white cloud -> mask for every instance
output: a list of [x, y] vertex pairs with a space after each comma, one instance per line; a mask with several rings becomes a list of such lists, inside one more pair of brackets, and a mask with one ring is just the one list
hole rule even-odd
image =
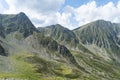
[[6, 2], [7, 2], [9, 6], [9, 10], [7, 10], [11, 12], [9, 13], [12, 13], [21, 11], [30, 10], [41, 13], [46, 13], [58, 11], [63, 3], [64, 3], [64, 0], [31, 0], [33, 1], [27, 0], [6, 0]]
[[120, 0], [116, 6], [113, 2], [108, 2], [108, 3], [102, 6], [97, 6], [95, 1], [92, 1], [92, 2], [85, 4], [75, 9], [75, 13], [76, 17], [75, 15], [76, 21], [78, 21], [80, 26], [81, 25], [82, 25], [95, 20], [102, 19], [114, 22], [120, 22]]
[[6, 0], [7, 4], [9, 5], [9, 9], [3, 12], [3, 13], [10, 14], [15, 14], [21, 12], [25, 12], [32, 21], [36, 26], [45, 26], [53, 24], [57, 24], [56, 19], [57, 21], [56, 16], [56, 12], [57, 14], [65, 0], [30, 0], [32, 1], [28, 0]]
[[[56, 15], [58, 24], [65, 25], [63, 26], [70, 27], [71, 27], [70, 24], [71, 24], [70, 21], [71, 13], [64, 13], [60, 14], [59, 11]], [[69, 23], [69, 26], [68, 25]]]
[[75, 8], [71, 6], [67, 5], [60, 11], [61, 6], [64, 4], [65, 0], [6, 0], [7, 3], [9, 7], [9, 9], [4, 9], [4, 4], [3, 6], [0, 2], [0, 12], [10, 14], [15, 14], [21, 12], [25, 12], [32, 21], [36, 26], [46, 26], [54, 24], [60, 24], [70, 29], [71, 29], [75, 28], [79, 26], [87, 23], [93, 21], [100, 19], [108, 20], [114, 22], [120, 23], [120, 0], [119, 0], [117, 4], [112, 3], [114, 2], [109, 2], [106, 4], [101, 6], [97, 6], [96, 2], [94, 1], [89, 2], [86, 4], [84, 4], [76, 8]]
[[2, 1], [0, 0], [0, 13], [2, 13], [5, 9], [3, 6]]

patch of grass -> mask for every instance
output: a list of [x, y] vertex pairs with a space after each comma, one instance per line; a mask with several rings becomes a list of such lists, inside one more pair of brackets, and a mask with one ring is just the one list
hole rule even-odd
[[81, 72], [74, 68], [69, 67], [66, 65], [58, 65], [60, 66], [57, 65], [54, 69], [54, 73], [59, 76], [64, 77], [71, 79], [76, 79], [80, 77], [81, 73]]
[[18, 55], [10, 56], [13, 63], [14, 70], [15, 72], [1, 73], [0, 74], [0, 78], [12, 78], [23, 79], [34, 80], [38, 80], [40, 77], [40, 73], [37, 73], [36, 70], [38, 69], [34, 68], [34, 65], [24, 61], [25, 59], [26, 58], [31, 56], [32, 55], [27, 55], [23, 54], [25, 55]]

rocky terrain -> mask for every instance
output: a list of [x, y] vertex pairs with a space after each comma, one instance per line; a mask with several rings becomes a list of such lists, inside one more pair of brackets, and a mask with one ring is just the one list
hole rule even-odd
[[120, 24], [116, 23], [112, 23], [108, 21], [100, 20], [95, 21], [79, 27], [79, 28], [72, 30], [70, 30], [58, 24], [45, 27], [40, 27], [36, 28], [29, 19], [22, 11], [21, 13], [14, 15], [0, 14], [0, 79], [11, 79], [18, 80], [16, 79], [31, 80], [120, 80]]

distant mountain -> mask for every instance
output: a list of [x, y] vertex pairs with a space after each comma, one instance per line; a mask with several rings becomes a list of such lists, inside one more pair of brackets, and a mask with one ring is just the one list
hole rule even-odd
[[74, 31], [82, 42], [82, 43], [86, 44], [90, 44], [88, 43], [93, 44], [91, 43], [96, 44], [101, 47], [103, 46], [104, 47], [109, 48], [112, 43], [114, 44], [118, 43], [119, 37], [118, 37], [120, 30], [120, 25], [118, 24], [113, 23], [106, 21], [102, 20], [98, 20], [98, 21], [93, 22], [86, 25], [82, 26], [79, 28], [74, 30]]
[[120, 44], [119, 40], [120, 42], [120, 36], [119, 38], [120, 32], [120, 24], [114, 23], [112, 23], [108, 21], [101, 20], [97, 20], [97, 21], [92, 22], [82, 26], [81, 27], [74, 30], [73, 30], [75, 34], [76, 34], [80, 41], [81, 42], [86, 45], [90, 45], [94, 44], [101, 48], [104, 48], [108, 51], [106, 52], [113, 54], [111, 55], [115, 55], [120, 56]]
[[27, 16], [22, 12], [16, 15], [11, 14], [13, 15], [1, 14], [0, 15], [0, 26], [1, 30], [0, 28], [1, 32], [0, 30], [1, 36], [3, 36], [4, 38], [4, 36], [13, 32], [19, 31], [17, 32], [23, 33], [24, 37], [26, 37], [30, 35], [35, 31], [37, 31], [37, 30], [33, 24], [31, 22]]
[[66, 45], [70, 47], [76, 47], [77, 45], [78, 43], [79, 45], [79, 41], [74, 33], [70, 30], [58, 24], [54, 25], [48, 26], [44, 28], [39, 27], [38, 30], [45, 35], [51, 37], [58, 42], [64, 45]]

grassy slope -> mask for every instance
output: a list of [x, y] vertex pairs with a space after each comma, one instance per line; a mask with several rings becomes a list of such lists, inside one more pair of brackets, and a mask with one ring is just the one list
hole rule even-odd
[[72, 51], [72, 52], [76, 59], [79, 63], [79, 64], [85, 68], [86, 70], [90, 72], [88, 79], [89, 79], [93, 76], [94, 79], [95, 77], [95, 80], [99, 80], [103, 79], [108, 80], [114, 80], [112, 79], [116, 80], [119, 80], [120, 79], [119, 75], [120, 77], [120, 71], [118, 70], [120, 70], [119, 66], [115, 65], [114, 62], [105, 61], [104, 59], [98, 56], [94, 56], [96, 55], [92, 56], [85, 53], [81, 52]]
[[80, 74], [78, 69], [74, 67], [68, 66], [69, 64], [67, 65], [64, 63], [59, 62], [47, 61], [43, 59], [36, 56], [30, 55], [29, 55], [25, 53], [23, 55], [23, 53], [21, 54], [13, 55], [9, 57], [9, 59], [12, 63], [12, 67], [14, 67], [14, 70], [11, 72], [4, 72], [0, 73], [0, 77], [1, 79], [3, 78], [7, 78], [11, 79], [9, 78], [20, 79], [36, 80], [57, 80], [55, 79], [60, 80], [68, 79], [72, 78], [70, 79], [78, 78]]
[[[88, 49], [81, 45], [77, 46], [83, 51], [77, 52], [75, 51], [71, 51], [75, 57], [78, 63], [88, 71], [88, 73], [86, 73], [72, 65], [65, 62], [62, 62], [62, 58], [61, 61], [53, 60], [48, 59], [48, 60], [38, 56], [35, 56], [27, 51], [29, 49], [25, 48], [29, 46], [27, 46], [23, 45], [22, 40], [21, 42], [17, 41], [12, 37], [14, 35], [11, 35], [7, 37], [10, 39], [8, 39], [9, 44], [16, 49], [17, 54], [13, 51], [15, 54], [13, 54], [7, 57], [2, 59], [6, 64], [0, 63], [1, 64], [5, 65], [10, 68], [8, 72], [8, 70], [4, 71], [3, 69], [0, 74], [0, 78], [12, 78], [19, 79], [38, 80], [105, 80], [119, 80], [120, 78], [120, 68], [113, 62], [106, 61], [102, 58], [100, 56], [94, 55]], [[99, 43], [98, 45], [100, 46], [103, 44], [99, 42], [105, 41], [104, 42], [107, 44], [103, 45], [108, 47], [108, 46], [107, 42], [102, 38], [108, 39], [108, 34], [110, 33], [105, 33], [106, 35], [102, 35], [102, 37], [100, 37], [102, 33], [99, 33], [99, 35], [94, 35], [96, 30], [96, 28], [91, 29], [91, 27], [88, 28], [84, 30], [80, 32], [82, 33], [80, 34], [86, 34], [84, 35], [79, 35], [82, 37], [80, 38], [83, 43], [87, 41], [86, 40], [87, 38], [88, 42], [91, 42], [92, 44], [93, 34], [96, 41], [96, 36], [97, 36], [99, 40], [95, 43]], [[56, 28], [58, 31], [52, 34], [54, 35], [51, 36], [56, 36], [57, 39], [58, 37], [58, 41], [62, 41], [60, 40], [64, 39], [64, 41], [69, 43], [73, 46], [74, 42], [76, 43], [76, 40], [71, 40], [74, 38], [76, 38], [74, 34], [64, 28], [63, 28], [62, 32], [58, 30], [61, 30]], [[53, 50], [55, 46], [55, 45], [52, 44], [56, 41], [49, 41], [49, 38], [46, 38], [42, 40], [40, 39], [43, 37], [39, 37], [41, 38], [37, 40], [39, 41], [41, 40], [42, 46], [45, 46]], [[30, 31], [30, 34], [29, 33], [28, 35], [29, 31], [26, 27], [27, 26], [29, 27], [29, 25], [25, 25], [25, 30], [22, 26], [24, 25], [19, 26], [21, 27], [19, 31], [24, 33], [24, 36], [27, 36], [31, 34], [34, 33]], [[23, 38], [22, 34], [17, 33], [15, 37], [20, 40]], [[7, 29], [8, 32], [12, 30], [13, 33], [15, 28], [13, 29]], [[8, 25], [9, 27], [17, 24], [13, 24]], [[46, 45], [46, 42], [51, 43], [49, 47], [47, 43]], [[93, 32], [92, 35], [86, 36], [89, 34], [91, 34], [91, 32]], [[98, 29], [99, 32], [101, 32], [101, 29]], [[20, 19], [21, 22], [22, 20], [24, 24], [24, 22], [25, 21]], [[51, 56], [54, 51], [52, 52], [51, 50]], [[88, 31], [87, 29], [89, 29], [90, 33]], [[53, 34], [58, 34], [57, 36]], [[71, 43], [72, 43], [71, 41], [73, 41], [73, 45]], [[26, 24], [29, 22], [29, 21], [25, 23]], [[11, 43], [9, 40], [12, 40]], [[67, 35], [68, 32], [70, 34]], [[68, 58], [70, 57], [72, 56], [68, 56]], [[15, 22], [13, 23], [16, 23], [16, 19]], [[19, 14], [18, 18], [20, 16]], [[32, 29], [31, 29], [29, 30], [34, 30]], [[3, 65], [2, 69], [4, 67]], [[31, 25], [33, 26], [32, 23]], [[13, 15], [12, 17], [14, 17]], [[104, 28], [103, 30], [105, 30]], [[55, 29], [54, 31], [56, 31]], [[36, 32], [36, 29], [35, 30]], [[70, 39], [70, 42], [69, 41]], [[19, 44], [16, 44], [17, 43]], [[118, 52], [119, 54], [119, 51]]]
[[43, 59], [36, 56], [25, 54], [27, 53], [21, 54], [13, 55], [9, 57], [11, 61], [12, 61], [14, 65], [13, 66], [15, 70], [11, 73], [12, 72], [6, 72], [0, 73], [0, 78], [11, 78], [20, 79], [37, 80], [99, 80], [103, 79], [108, 80], [119, 80], [120, 78], [120, 72], [116, 70], [119, 69], [119, 68], [114, 65], [111, 65], [111, 63], [104, 61], [103, 61], [96, 57], [96, 59], [92, 58], [89, 56], [83, 53], [79, 53], [79, 52], [72, 51], [75, 57], [78, 61], [80, 65], [86, 68], [86, 70], [90, 72], [90, 74], [84, 73], [75, 67], [68, 64], [63, 63], [55, 61], [47, 61]]
[[[8, 68], [10, 69], [2, 72], [0, 68], [0, 79], [5, 78], [10, 78], [8, 79], [12, 78], [19, 79], [38, 80], [54, 80], [58, 79], [56, 80], [73, 79], [78, 78], [81, 72], [74, 66], [70, 64], [65, 62], [64, 59], [58, 60], [52, 60], [44, 58], [43, 60], [43, 58], [39, 56], [35, 56], [31, 53], [30, 52], [28, 49], [29, 46], [25, 45], [23, 40], [23, 42], [22, 43], [23, 38], [17, 39], [19, 38], [15, 39], [15, 35], [17, 34], [12, 34], [7, 36], [6, 40], [4, 40], [4, 47], [9, 47], [8, 51], [12, 52], [8, 55], [8, 57], [1, 58], [2, 60], [1, 64], [3, 64], [3, 60], [5, 64], [2, 66], [0, 67], [3, 68], [8, 69], [5, 67], [4, 66], [10, 67]], [[52, 52], [54, 52], [53, 50], [50, 54], [52, 55]], [[5, 44], [6, 42], [6, 46]], [[77, 76], [76, 74], [77, 72]], [[7, 42], [8, 41], [10, 42]]]

